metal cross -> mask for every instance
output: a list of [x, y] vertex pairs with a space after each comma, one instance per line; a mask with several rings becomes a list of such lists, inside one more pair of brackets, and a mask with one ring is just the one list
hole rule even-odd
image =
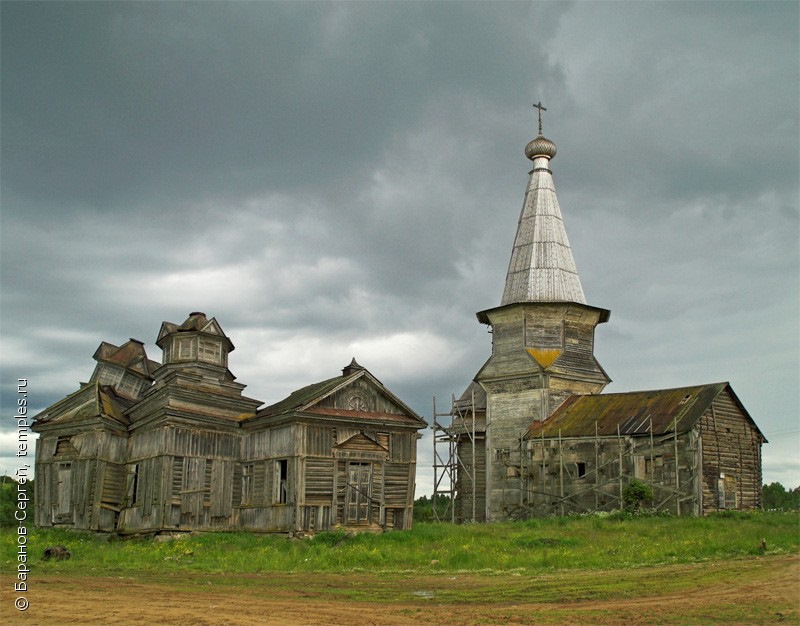
[[532, 106], [538, 109], [538, 117], [539, 131], [539, 135], [542, 135], [542, 111], [548, 110], [542, 105], [540, 101]]

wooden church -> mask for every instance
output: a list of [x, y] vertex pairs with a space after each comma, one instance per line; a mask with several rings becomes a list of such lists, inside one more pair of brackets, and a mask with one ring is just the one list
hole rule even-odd
[[32, 429], [40, 434], [36, 450], [36, 525], [128, 533], [194, 530], [243, 530], [290, 533], [322, 531], [337, 528], [360, 530], [409, 529], [412, 521], [418, 431], [427, 423], [354, 360], [337, 376], [300, 389], [278, 403], [259, 409], [263, 402], [242, 395], [245, 385], [238, 383], [228, 368], [228, 354], [235, 348], [216, 320], [194, 311], [181, 325], [163, 322], [156, 343], [163, 352], [163, 365], [148, 358], [142, 342], [132, 339], [120, 347], [103, 342], [94, 354], [97, 365], [88, 384], [36, 415]]
[[449, 442], [453, 454], [446, 460], [434, 459], [435, 491], [453, 496], [453, 521], [485, 521], [623, 508], [625, 489], [634, 478], [651, 485], [654, 508], [678, 514], [702, 515], [716, 510], [760, 508], [761, 483], [761, 445], [767, 441], [727, 382], [636, 393], [601, 394], [610, 379], [593, 354], [596, 326], [609, 321], [610, 311], [587, 304], [568, 240], [550, 169], [557, 146], [543, 136], [539, 103], [539, 134], [524, 149], [532, 164], [500, 306], [477, 313], [478, 320], [491, 328], [492, 353], [460, 398], [453, 400], [449, 424], [437, 427], [439, 440]]

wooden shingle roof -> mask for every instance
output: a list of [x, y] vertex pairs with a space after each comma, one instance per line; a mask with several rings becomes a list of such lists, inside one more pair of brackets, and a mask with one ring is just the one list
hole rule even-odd
[[541, 135], [528, 145], [525, 153], [534, 161], [521, 212], [500, 306], [523, 302], [558, 302], [562, 301], [586, 304], [585, 298], [567, 235], [548, 162], [555, 154], [555, 145]]

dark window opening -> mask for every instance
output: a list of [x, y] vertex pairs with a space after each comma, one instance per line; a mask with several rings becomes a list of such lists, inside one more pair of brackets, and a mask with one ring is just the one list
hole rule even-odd
[[284, 504], [288, 503], [288, 460], [284, 459], [276, 462], [277, 493], [275, 501], [279, 504]]
[[139, 483], [139, 464], [133, 464], [131, 469], [130, 482], [129, 499], [132, 505], [136, 505], [140, 504]]
[[577, 469], [577, 474], [578, 478], [581, 478], [586, 476], [586, 463], [584, 462], [578, 462], [576, 463]]

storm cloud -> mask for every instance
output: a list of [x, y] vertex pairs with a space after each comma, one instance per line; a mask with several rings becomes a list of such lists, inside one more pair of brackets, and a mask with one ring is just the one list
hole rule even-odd
[[[551, 168], [588, 304], [612, 309], [611, 321], [597, 329], [596, 356], [613, 379], [609, 392], [729, 381], [766, 436], [763, 479], [798, 486], [800, 340], [798, 328], [800, 147], [798, 4], [793, 2], [681, 3], [280, 3], [2, 2], [1, 168], [3, 473], [14, 470], [12, 423], [17, 378], [28, 378], [32, 411], [43, 408], [89, 379], [98, 342], [142, 339], [152, 359], [161, 357], [153, 342], [162, 320], [179, 322], [196, 309], [216, 317], [237, 347], [229, 364], [249, 395], [270, 403], [311, 382], [335, 375], [353, 356], [428, 420], [434, 394], [441, 407], [462, 390], [490, 353], [490, 339], [473, 314], [499, 302], [530, 163], [522, 149], [536, 133], [535, 101], [545, 103], [544, 134], [559, 146]], [[423, 439], [419, 457], [418, 491], [430, 491], [430, 437]]]

